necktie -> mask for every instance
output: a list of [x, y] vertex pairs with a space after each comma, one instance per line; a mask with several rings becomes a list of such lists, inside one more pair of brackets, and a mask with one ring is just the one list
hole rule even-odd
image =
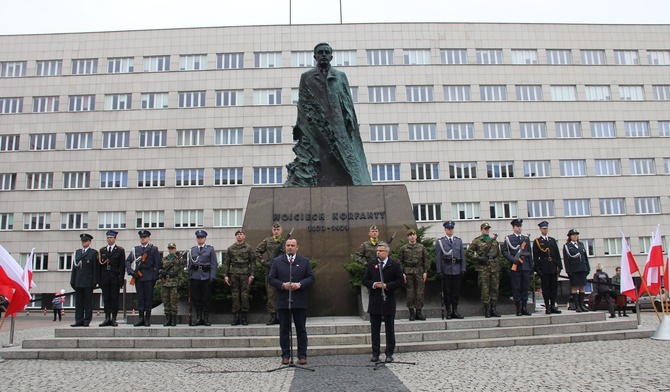
[[449, 237], [448, 240], [450, 245], [453, 244], [453, 241], [451, 237]]
[[110, 245], [108, 248], [108, 252], [111, 253], [112, 252], [112, 248]]
[[291, 264], [293, 264], [294, 260], [294, 255], [290, 255], [289, 258], [290, 265]]

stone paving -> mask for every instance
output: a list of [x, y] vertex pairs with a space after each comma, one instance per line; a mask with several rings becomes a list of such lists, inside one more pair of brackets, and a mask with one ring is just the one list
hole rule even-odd
[[[292, 368], [266, 372], [279, 366], [279, 358], [216, 359], [159, 361], [98, 361], [8, 360], [0, 365], [3, 376], [3, 390], [22, 391], [54, 391], [127, 390], [144, 391], [161, 389], [191, 391], [448, 391], [466, 390], [489, 391], [670, 391], [670, 380], [667, 375], [667, 360], [670, 349], [670, 341], [638, 339], [621, 341], [600, 341], [570, 344], [439, 351], [395, 354], [395, 363], [375, 367], [367, 355], [310, 357], [308, 366], [315, 372]], [[53, 336], [53, 328], [70, 322], [49, 324], [33, 319], [25, 322], [21, 315], [16, 324], [15, 343], [20, 343], [22, 339]], [[642, 325], [655, 328], [659, 323], [653, 312], [643, 312]], [[0, 334], [2, 344], [8, 343], [8, 321]], [[647, 358], [664, 358], [664, 366], [657, 366], [658, 362]], [[397, 363], [398, 361], [415, 362], [415, 365]]]

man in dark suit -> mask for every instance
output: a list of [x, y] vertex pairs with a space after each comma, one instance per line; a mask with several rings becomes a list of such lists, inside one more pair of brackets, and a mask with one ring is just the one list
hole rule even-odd
[[296, 239], [292, 238], [285, 241], [285, 255], [273, 259], [269, 274], [269, 284], [276, 289], [276, 305], [278, 313], [280, 326], [280, 345], [282, 352], [282, 365], [289, 365], [292, 359], [291, 350], [291, 342], [289, 338], [289, 332], [291, 328], [291, 315], [295, 324], [298, 348], [298, 364], [302, 365], [307, 364], [307, 335], [306, 328], [307, 306], [307, 296], [306, 289], [314, 283], [315, 277], [309, 261], [306, 257], [297, 255], [298, 244]]
[[162, 260], [157, 247], [149, 243], [151, 234], [149, 230], [140, 230], [138, 234], [140, 238], [141, 246], [135, 246], [128, 256], [125, 263], [127, 273], [133, 277], [136, 289], [139, 315], [139, 320], [133, 326], [150, 326], [150, 319], [153, 302], [154, 283], [158, 278], [158, 271], [161, 267]]
[[531, 246], [529, 237], [522, 234], [523, 219], [513, 219], [511, 223], [513, 230], [512, 234], [506, 236], [501, 248], [502, 253], [506, 260], [510, 262], [510, 280], [513, 298], [516, 305], [516, 316], [530, 316], [531, 314], [527, 308], [528, 296], [530, 277], [533, 271], [533, 260], [531, 256]]
[[385, 322], [386, 346], [386, 362], [392, 362], [395, 348], [395, 339], [394, 322], [396, 310], [395, 290], [403, 286], [404, 282], [402, 269], [399, 263], [389, 258], [389, 244], [380, 241], [377, 246], [377, 259], [369, 262], [366, 267], [363, 278], [363, 283], [369, 290], [369, 297], [368, 312], [370, 316], [372, 343], [372, 362], [378, 362], [381, 351], [380, 346], [381, 321]]
[[125, 249], [115, 244], [116, 239], [118, 232], [110, 229], [106, 234], [108, 246], [100, 248], [98, 261], [100, 265], [98, 269], [98, 281], [101, 288], [104, 303], [105, 319], [99, 326], [101, 327], [110, 326], [119, 326], [116, 320], [119, 307], [119, 292], [120, 288], [123, 284], [125, 273]]
[[80, 235], [82, 248], [75, 251], [73, 267], [72, 267], [70, 283], [75, 292], [75, 323], [70, 327], [88, 327], [92, 318], [93, 296], [93, 291], [97, 283], [98, 273], [98, 252], [94, 249], [90, 248], [92, 236], [84, 233]]
[[533, 254], [535, 271], [540, 275], [541, 282], [542, 294], [544, 299], [545, 307], [545, 314], [549, 314], [554, 313], [559, 314], [562, 312], [557, 308], [556, 301], [558, 283], [558, 276], [562, 268], [562, 264], [560, 252], [556, 239], [552, 237], [548, 236], [549, 224], [547, 221], [543, 221], [538, 224], [541, 235], [534, 240], [533, 245]]

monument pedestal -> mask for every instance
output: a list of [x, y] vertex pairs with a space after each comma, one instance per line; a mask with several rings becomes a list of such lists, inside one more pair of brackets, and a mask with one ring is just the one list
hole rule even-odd
[[251, 189], [243, 225], [248, 243], [255, 246], [271, 234], [272, 223], [278, 222], [282, 225], [285, 236], [293, 229], [293, 238], [298, 240], [298, 253], [312, 259], [319, 260], [315, 270], [316, 282], [309, 292], [308, 315], [313, 316], [335, 316], [358, 315], [358, 300], [349, 283], [350, 275], [342, 266], [351, 261], [351, 257], [368, 238], [369, 226], [376, 225], [380, 230], [380, 240], [385, 241], [397, 231], [396, 242], [405, 237], [406, 226], [416, 227], [411, 203], [405, 185], [381, 185], [375, 186], [319, 187], [292, 187], [280, 188], [256, 187]]

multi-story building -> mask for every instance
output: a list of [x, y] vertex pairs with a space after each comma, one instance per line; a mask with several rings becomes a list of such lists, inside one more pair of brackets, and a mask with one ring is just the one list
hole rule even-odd
[[287, 165], [292, 159], [292, 130], [300, 74], [313, 65], [312, 47], [325, 40], [335, 49], [333, 64], [348, 74], [372, 178], [375, 183], [400, 182], [407, 186], [419, 226], [431, 226], [430, 236], [442, 236], [442, 220], [455, 219], [457, 234], [469, 243], [485, 220], [500, 234], [511, 232], [510, 219], [524, 218], [526, 231], [536, 236], [538, 221], [550, 220], [551, 234], [562, 242], [568, 229], [577, 228], [588, 245], [593, 265], [601, 261], [611, 273], [620, 258], [622, 229], [642, 264], [656, 225], [670, 215], [670, 25], [467, 24], [440, 23], [226, 27], [36, 35], [0, 36], [0, 243], [23, 262], [34, 246], [37, 293], [52, 293], [68, 286], [73, 251], [81, 232], [92, 233], [95, 247], [103, 246], [105, 230], [119, 229], [118, 243], [128, 249], [137, 242], [137, 229], [151, 229], [154, 243], [162, 249], [173, 240], [181, 249], [193, 245], [196, 227], [210, 232], [209, 243], [220, 251], [234, 242], [234, 231], [242, 225], [250, 187], [283, 185]]

